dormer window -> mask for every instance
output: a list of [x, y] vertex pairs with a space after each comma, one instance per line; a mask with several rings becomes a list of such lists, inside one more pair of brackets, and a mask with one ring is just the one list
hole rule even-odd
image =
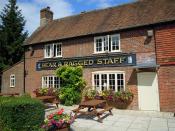
[[99, 53], [114, 52], [120, 52], [120, 35], [118, 34], [114, 34], [116, 35], [111, 35], [103, 36], [95, 37], [94, 40], [94, 53]]
[[55, 44], [51, 44], [45, 45], [44, 53], [44, 57], [47, 58], [60, 57], [62, 57], [61, 43], [53, 43]]

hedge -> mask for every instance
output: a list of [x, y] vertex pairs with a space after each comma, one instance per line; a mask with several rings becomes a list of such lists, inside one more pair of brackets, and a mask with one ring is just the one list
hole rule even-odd
[[34, 131], [43, 123], [44, 119], [45, 112], [44, 111], [44, 105], [39, 100], [33, 99], [29, 97], [24, 97], [0, 97], [0, 130], [7, 131]]

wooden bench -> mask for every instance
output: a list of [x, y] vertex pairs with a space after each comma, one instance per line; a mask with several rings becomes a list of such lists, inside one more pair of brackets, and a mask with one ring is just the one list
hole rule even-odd
[[[102, 118], [100, 117], [104, 112], [109, 111], [110, 115], [114, 115], [112, 114], [112, 110], [113, 108], [109, 106], [108, 106], [107, 102], [104, 100], [91, 100], [89, 101], [81, 102], [78, 108], [71, 110], [75, 113], [74, 118], [78, 118], [77, 117], [78, 112], [79, 114], [88, 115], [94, 115], [98, 117], [98, 121], [101, 122], [102, 122]], [[99, 108], [103, 110], [99, 111], [97, 110], [99, 105], [105, 105], [103, 107], [99, 106], [101, 107]], [[87, 108], [87, 111], [83, 111], [82, 109], [84, 109]]]
[[104, 112], [109, 111], [111, 115], [113, 115], [111, 109], [112, 111], [113, 107], [108, 106], [110, 107], [106, 107], [100, 111], [97, 112], [97, 114], [102, 115]]
[[45, 103], [49, 103], [56, 104], [56, 108], [57, 106], [58, 108], [59, 102], [58, 98], [57, 100], [55, 96], [38, 96], [40, 97], [35, 97]]
[[12, 97], [21, 95], [18, 93], [0, 93], [0, 96], [11, 96]]

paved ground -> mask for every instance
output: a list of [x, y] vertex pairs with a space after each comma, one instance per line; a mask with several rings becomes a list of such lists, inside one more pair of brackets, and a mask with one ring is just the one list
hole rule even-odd
[[[173, 113], [159, 112], [143, 111], [123, 110], [113, 109], [113, 116], [108, 116], [103, 119], [103, 123], [101, 123], [97, 122], [97, 117], [89, 117], [81, 116], [75, 120], [71, 127], [72, 131], [175, 131], [175, 117], [173, 117]], [[68, 107], [60, 106], [61, 109], [63, 107], [67, 113], [70, 113], [72, 109], [76, 108], [76, 106], [70, 107]], [[47, 113], [55, 111], [56, 110], [49, 110], [51, 111], [47, 111]]]

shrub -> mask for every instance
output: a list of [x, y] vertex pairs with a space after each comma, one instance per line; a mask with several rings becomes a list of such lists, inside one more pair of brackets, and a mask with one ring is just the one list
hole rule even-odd
[[38, 127], [43, 123], [44, 119], [45, 112], [44, 111], [44, 105], [39, 100], [33, 99], [29, 97], [21, 96], [23, 97], [0, 97], [0, 129], [4, 131], [28, 131], [37, 130]]
[[59, 67], [56, 71], [56, 75], [61, 78], [62, 82], [60, 91], [59, 96], [60, 99], [62, 104], [66, 105], [70, 105], [77, 104], [81, 99], [81, 95], [82, 91], [84, 88], [86, 84], [85, 81], [82, 77], [83, 73], [82, 67], [78, 66], [79, 67], [63, 66], [61, 67]]

